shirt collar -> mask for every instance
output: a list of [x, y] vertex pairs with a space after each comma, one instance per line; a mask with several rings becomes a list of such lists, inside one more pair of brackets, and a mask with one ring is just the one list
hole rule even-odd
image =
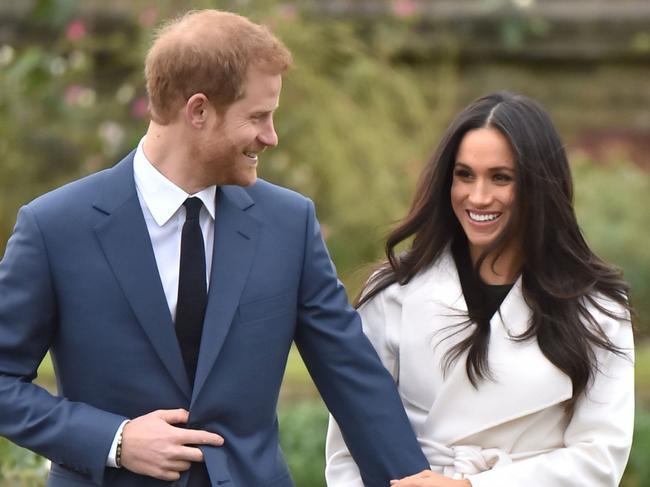
[[201, 199], [211, 218], [215, 219], [215, 204], [216, 186], [210, 186], [193, 195], [188, 194], [159, 172], [147, 158], [143, 150], [143, 144], [145, 137], [143, 137], [138, 145], [134, 158], [134, 175], [136, 187], [154, 219], [159, 226], [166, 224], [187, 198], [193, 196]]

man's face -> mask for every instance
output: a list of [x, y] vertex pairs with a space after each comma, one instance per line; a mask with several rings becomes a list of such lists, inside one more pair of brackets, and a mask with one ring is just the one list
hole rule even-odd
[[282, 81], [281, 74], [269, 74], [257, 68], [250, 68], [244, 86], [244, 97], [236, 101], [227, 108], [225, 113], [217, 114], [204, 134], [197, 148], [198, 155], [205, 170], [212, 173], [211, 178], [215, 184], [248, 186], [256, 182], [258, 155], [268, 147], [277, 146], [278, 138], [273, 125], [273, 113], [278, 108]]

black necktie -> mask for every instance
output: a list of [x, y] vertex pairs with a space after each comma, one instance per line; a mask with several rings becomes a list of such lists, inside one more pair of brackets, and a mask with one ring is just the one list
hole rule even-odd
[[186, 219], [182, 229], [178, 294], [175, 327], [187, 373], [190, 380], [190, 385], [194, 383], [206, 304], [207, 300], [205, 254], [204, 243], [199, 221], [199, 214], [202, 207], [202, 202], [199, 198], [191, 197], [183, 203], [186, 209]]

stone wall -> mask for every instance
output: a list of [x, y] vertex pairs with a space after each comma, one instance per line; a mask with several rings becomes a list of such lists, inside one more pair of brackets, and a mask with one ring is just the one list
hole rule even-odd
[[[476, 97], [488, 92], [504, 89], [523, 93], [538, 99], [548, 108], [571, 146], [603, 161], [625, 156], [650, 170], [650, 1], [646, 0], [395, 0], [391, 1], [347, 0], [320, 0], [309, 5], [311, 14], [358, 19], [370, 40], [387, 21], [401, 28], [392, 54], [396, 62], [407, 63], [421, 74], [423, 83], [447, 83], [436, 89], [454, 96], [458, 108]], [[441, 71], [447, 71], [446, 77], [439, 76]]]

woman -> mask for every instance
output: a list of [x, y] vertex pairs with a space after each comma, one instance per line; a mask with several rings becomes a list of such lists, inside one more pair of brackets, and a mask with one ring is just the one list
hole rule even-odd
[[[387, 261], [371, 276], [358, 302], [366, 333], [396, 381], [410, 420], [432, 470], [390, 483], [398, 487], [615, 487], [621, 479], [631, 445], [634, 411], [632, 326], [627, 298], [628, 288], [619, 271], [594, 255], [583, 238], [572, 207], [572, 182], [567, 158], [557, 132], [545, 111], [535, 102], [522, 96], [499, 92], [477, 100], [460, 113], [447, 130], [435, 154], [425, 168], [407, 217], [389, 236], [386, 245]], [[327, 482], [330, 487], [364, 486], [335, 422], [331, 418], [327, 444]], [[397, 245], [408, 243], [405, 251], [396, 255]]]

